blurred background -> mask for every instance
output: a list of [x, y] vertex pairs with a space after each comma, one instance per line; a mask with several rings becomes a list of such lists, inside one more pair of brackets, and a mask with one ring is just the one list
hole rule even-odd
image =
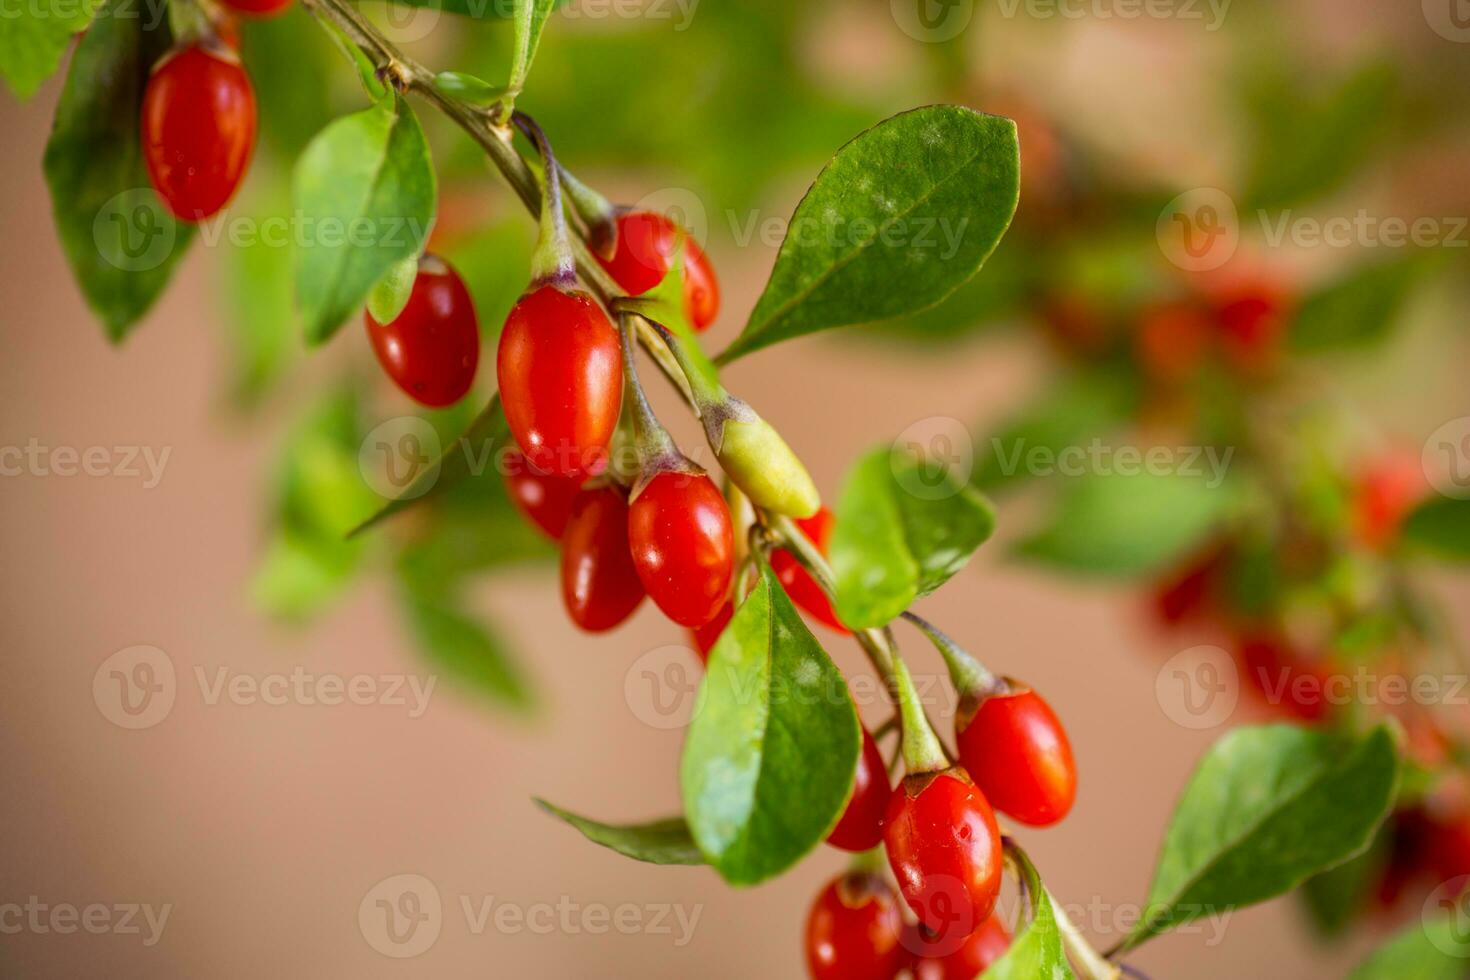
[[[1454, 1], [1141, 4], [1012, 0], [919, 7], [895, 0], [573, 2], [552, 20], [522, 106], [543, 122], [565, 163], [614, 199], [674, 211], [705, 244], [720, 273], [725, 305], [706, 346], [717, 351], [737, 335], [773, 264], [780, 227], [823, 162], [848, 138], [897, 110], [947, 100], [1017, 118], [1023, 139], [1023, 200], [1013, 229], [972, 285], [926, 315], [794, 341], [734, 363], [726, 383], [781, 429], [832, 499], [850, 462], [878, 442], [941, 438], [1000, 506], [1001, 536], [923, 610], [995, 668], [1043, 689], [1071, 730], [1082, 778], [1078, 808], [1061, 828], [1022, 835], [1054, 894], [1102, 948], [1134, 925], [1173, 801], [1201, 753], [1233, 724], [1303, 712], [1235, 686], [1202, 718], [1169, 686], [1172, 658], [1205, 643], [1235, 652], [1245, 611], [1291, 646], [1331, 632], [1331, 663], [1453, 655], [1470, 625], [1470, 589], [1453, 567], [1356, 544], [1328, 565], [1283, 562], [1224, 616], [1175, 616], [1159, 592], [1203, 553], [1291, 553], [1300, 536], [1237, 535], [1263, 511], [1318, 525], [1363, 519], [1347, 489], [1381, 460], [1399, 461], [1382, 524], [1434, 494], [1450, 498], [1470, 445], [1465, 318], [1470, 204], [1470, 30]], [[379, 372], [355, 323], [308, 358], [291, 306], [291, 250], [202, 231], [148, 319], [120, 346], [109, 345], [80, 297], [56, 238], [40, 164], [61, 77], [25, 103], [3, 99], [0, 443], [5, 657], [0, 733], [9, 784], [1, 808], [0, 924], [0, 971], [9, 977], [336, 976], [798, 977], [808, 903], [846, 856], [823, 848], [779, 881], [731, 891], [712, 872], [640, 865], [593, 846], [532, 806], [533, 796], [615, 823], [676, 813], [681, 732], [699, 675], [687, 637], [648, 606], [614, 635], [582, 636], [562, 614], [551, 550], [517, 517], [494, 476], [459, 486], [361, 540], [341, 535], [383, 503], [371, 432], [418, 412]], [[1379, 901], [1373, 887], [1330, 889], [1357, 903], [1335, 915], [1291, 897], [1157, 940], [1130, 960], [1153, 977], [1341, 977], [1394, 925], [1418, 914], [1419, 892]], [[288, 211], [290, 163], [327, 120], [364, 104], [349, 67], [303, 11], [244, 26], [244, 52], [263, 107], [257, 160], [222, 229]], [[1035, 445], [1237, 446], [1250, 486], [1174, 512], [1163, 498], [1138, 514], [996, 471], [990, 432], [1026, 433]], [[533, 227], [469, 141], [419, 105], [442, 177], [436, 243], [471, 284], [488, 346], [526, 278]], [[508, 58], [505, 25], [368, 8], [424, 62], [498, 78]], [[1448, 698], [1432, 712], [1424, 772], [1452, 769], [1467, 702]], [[1341, 623], [1342, 592], [1361, 597], [1364, 578], [1413, 584], [1414, 632], [1366, 599]], [[476, 396], [426, 419], [446, 446], [493, 390], [487, 355]], [[1176, 324], [1205, 309], [1235, 311], [1219, 352]], [[385, 937], [380, 902], [423, 919], [424, 949]], [[670, 391], [657, 385], [654, 402], [686, 447], [701, 440]], [[866, 669], [854, 645], [824, 632], [832, 656], [855, 679]], [[922, 682], [943, 675], [933, 651], [905, 637]], [[931, 710], [942, 731], [954, 705], [936, 682]], [[1384, 220], [1430, 221], [1408, 245]], [[859, 706], [872, 723], [884, 715], [871, 683]], [[1123, 525], [1088, 539], [1098, 512]], [[1193, 249], [1191, 230], [1226, 250]], [[1260, 485], [1289, 485], [1263, 506]]]

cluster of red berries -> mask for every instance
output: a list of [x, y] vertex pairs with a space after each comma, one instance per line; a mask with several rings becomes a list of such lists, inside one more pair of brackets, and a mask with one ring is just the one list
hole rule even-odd
[[[153, 67], [144, 94], [141, 115], [141, 146], [151, 183], [168, 210], [179, 220], [196, 223], [217, 214], [233, 197], [249, 165], [256, 137], [257, 105], [250, 79], [238, 56], [238, 29], [231, 12], [223, 11], [208, 36], [183, 39]], [[224, 0], [230, 11], [257, 16], [269, 16], [283, 11], [291, 0]]]
[[1188, 296], [1148, 307], [1139, 316], [1134, 340], [1135, 358], [1148, 376], [1163, 385], [1180, 385], [1192, 382], [1214, 354], [1237, 373], [1251, 377], [1266, 372], [1276, 363], [1289, 320], [1290, 302], [1285, 290], [1269, 279], [1253, 277], [1216, 284]]

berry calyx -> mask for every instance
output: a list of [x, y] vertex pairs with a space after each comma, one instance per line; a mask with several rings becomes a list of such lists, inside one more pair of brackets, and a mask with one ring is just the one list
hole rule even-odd
[[[783, 549], [776, 549], [771, 556], [771, 566], [781, 584], [794, 604], [827, 626], [843, 634], [849, 633], [838, 617], [827, 594], [793, 555]], [[827, 545], [836, 520], [829, 508], [821, 507], [815, 515], [795, 522], [824, 556], [827, 552]]]
[[256, 100], [250, 81], [237, 55], [223, 44], [195, 44], [175, 49], [154, 67], [143, 97], [141, 113], [142, 150], [152, 185], [169, 211], [180, 220], [196, 223], [219, 212], [235, 193], [248, 167], [255, 141], [257, 118]]
[[990, 804], [962, 768], [951, 768], [940, 772], [909, 775], [893, 793], [885, 819], [884, 838], [888, 859], [905, 900], [923, 925], [939, 935], [968, 934], [992, 914], [1001, 887], [1003, 854], [1001, 836]]
[[968, 935], [962, 937], [935, 934], [918, 925], [908, 927], [904, 934], [904, 946], [913, 956], [909, 966], [913, 980], [974, 980], [1006, 952], [1011, 942], [1010, 933], [998, 914], [994, 914]]
[[521, 452], [511, 451], [505, 455], [503, 462], [505, 483], [510, 497], [520, 511], [553, 540], [561, 540], [580, 491], [581, 483], [580, 478], [559, 476], [538, 471]]
[[561, 580], [564, 603], [573, 622], [587, 632], [599, 632], [612, 629], [629, 618], [644, 598], [645, 592], [633, 564], [628, 542], [628, 506], [625, 492], [613, 485], [581, 491], [576, 499], [562, 537]]
[[961, 762], [993, 807], [1022, 823], [1039, 827], [1054, 825], [1069, 813], [1076, 800], [1077, 776], [1072, 750], [1066, 732], [1050, 706], [1032, 689], [1008, 681], [1009, 690], [982, 698], [967, 721], [957, 723], [957, 743]]
[[672, 621], [688, 627], [701, 627], [713, 621], [727, 601], [733, 572], [734, 536], [728, 506], [715, 484], [705, 474], [666, 470], [658, 473], [638, 490], [630, 508], [628, 533], [633, 563], [647, 593]]
[[623, 385], [623, 356], [618, 333], [589, 294], [548, 284], [533, 289], [518, 300], [507, 318], [498, 348], [497, 369], [501, 400], [511, 432], [530, 462], [541, 471], [571, 478], [596, 471], [605, 461], [621, 406]]
[[857, 761], [852, 794], [841, 818], [827, 839], [827, 843], [840, 849], [852, 852], [863, 852], [876, 847], [883, 839], [883, 822], [892, 793], [886, 766], [872, 735], [864, 727], [861, 751]]
[[903, 965], [902, 918], [896, 895], [888, 883], [875, 874], [854, 872], [836, 878], [819, 894], [810, 911], [806, 927], [806, 950], [809, 975], [815, 980], [891, 980]]
[[369, 311], [364, 314], [367, 331], [379, 363], [401, 390], [427, 407], [444, 407], [459, 401], [473, 384], [480, 355], [479, 325], [472, 299], [461, 277], [446, 261], [428, 253], [421, 258], [407, 304], [391, 323], [380, 324]]
[[706, 329], [716, 318], [720, 303], [719, 287], [710, 261], [694, 240], [663, 215], [646, 211], [626, 211], [616, 218], [616, 246], [610, 258], [598, 257], [598, 261], [623, 290], [631, 296], [638, 296], [657, 286], [668, 273], [682, 237], [684, 252], [684, 299], [686, 315], [696, 332]]

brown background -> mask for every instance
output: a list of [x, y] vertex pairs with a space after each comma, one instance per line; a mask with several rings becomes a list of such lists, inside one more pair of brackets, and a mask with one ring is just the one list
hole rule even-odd
[[[727, 978], [800, 976], [800, 927], [811, 895], [844, 861], [824, 848], [781, 880], [750, 891], [730, 891], [709, 871], [644, 867], [594, 847], [531, 807], [532, 794], [616, 821], [675, 812], [679, 734], [644, 725], [625, 694], [625, 678], [639, 656], [682, 637], [649, 608], [613, 637], [585, 638], [565, 622], [550, 573], [500, 577], [479, 597], [506, 625], [548, 701], [540, 721], [518, 726], [441, 687], [420, 719], [398, 706], [206, 704], [193, 669], [260, 675], [294, 668], [344, 676], [424, 671], [401, 634], [381, 578], [357, 590], [320, 625], [301, 634], [272, 627], [251, 611], [242, 593], [262, 541], [262, 499], [276, 426], [240, 429], [217, 412], [220, 348], [211, 258], [197, 247], [144, 328], [119, 349], [105, 344], [72, 284], [52, 230], [38, 164], [57, 83], [28, 104], [0, 101], [0, 209], [6, 234], [0, 245], [0, 446], [145, 446], [172, 451], [162, 483], [152, 490], [127, 477], [0, 477], [0, 626], [6, 669], [0, 692], [0, 746], [6, 777], [0, 804], [0, 902], [172, 904], [161, 943], [144, 949], [140, 935], [0, 935], [0, 973], [32, 977], [293, 977], [514, 976]], [[1132, 593], [1074, 586], [1001, 563], [995, 547], [925, 608], [992, 663], [1043, 688], [1071, 727], [1083, 777], [1080, 805], [1062, 828], [1022, 836], [1053, 890], [1104, 945], [1126, 926], [1127, 904], [1142, 900], [1170, 805], [1194, 761], [1220, 731], [1189, 731], [1170, 722], [1153, 695], [1157, 666], [1182, 644], [1150, 632]], [[926, 417], [991, 418], [1026, 390], [1041, 361], [1019, 340], [978, 345], [952, 356], [895, 360], [889, 348], [816, 339], [782, 347], [731, 369], [731, 385], [780, 426], [830, 495], [848, 460], [880, 437]], [[1365, 933], [1332, 953], [1313, 945], [1290, 902], [1236, 914], [1217, 949], [1202, 934], [1165, 937], [1135, 957], [1154, 977], [1338, 977], [1375, 938]], [[470, 932], [459, 898], [516, 905], [681, 903], [702, 916], [687, 947], [664, 935]], [[374, 952], [358, 928], [358, 903], [379, 880], [402, 872], [429, 877], [445, 901], [443, 932], [429, 953], [399, 962]], [[113, 726], [93, 703], [92, 675], [111, 653], [139, 643], [166, 650], [179, 674], [178, 702], [161, 725], [138, 732]], [[772, 256], [759, 246], [715, 251], [728, 293], [716, 336], [728, 340], [752, 302]], [[915, 644], [912, 655], [929, 672], [937, 665]], [[861, 669], [851, 650], [838, 650], [844, 668]]]

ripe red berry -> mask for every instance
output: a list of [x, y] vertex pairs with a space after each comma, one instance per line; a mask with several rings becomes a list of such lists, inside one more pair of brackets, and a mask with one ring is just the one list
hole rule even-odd
[[1033, 826], [1051, 826], [1065, 817], [1075, 802], [1077, 781], [1076, 768], [1069, 740], [1058, 718], [1046, 702], [1031, 689], [1015, 684], [1010, 692], [989, 696], [980, 702], [972, 718], [956, 733], [961, 762], [989, 801], [997, 809], [1020, 822]]
[[624, 492], [619, 488], [607, 486], [583, 491], [577, 497], [562, 537], [561, 579], [564, 603], [572, 620], [585, 631], [598, 632], [614, 628], [630, 617], [644, 597], [645, 592], [632, 563], [628, 542], [628, 506]]
[[940, 772], [907, 776], [892, 795], [885, 821], [885, 843], [889, 861], [905, 900], [924, 926], [942, 935], [969, 933], [993, 913], [1002, 880], [1002, 842], [994, 814], [985, 797], [961, 767]]
[[1271, 367], [1278, 357], [1288, 322], [1288, 298], [1276, 284], [1264, 281], [1244, 281], [1217, 298], [1216, 321], [1227, 355], [1238, 368], [1248, 372], [1257, 372]]
[[546, 474], [534, 468], [522, 453], [514, 451], [507, 453], [503, 461], [504, 478], [510, 496], [521, 512], [554, 540], [561, 540], [580, 489], [581, 479]]
[[239, 12], [261, 17], [273, 16], [282, 12], [290, 5], [291, 0], [223, 0], [227, 6]]
[[467, 393], [474, 381], [480, 354], [479, 326], [471, 296], [457, 272], [443, 260], [428, 253], [421, 258], [408, 303], [392, 322], [382, 325], [369, 313], [365, 313], [365, 323], [375, 354], [387, 374], [408, 395], [427, 407], [444, 407], [455, 403]]
[[723, 496], [707, 476], [667, 470], [656, 475], [640, 492], [631, 505], [628, 534], [634, 563], [645, 589], [662, 611], [675, 622], [688, 627], [700, 627], [712, 622], [727, 601], [733, 571], [734, 539], [729, 509]]
[[248, 77], [236, 54], [224, 45], [193, 45], [175, 49], [154, 67], [144, 94], [141, 115], [142, 150], [153, 186], [171, 213], [184, 221], [198, 221], [216, 214], [230, 199], [240, 183], [250, 160], [255, 140], [257, 114], [255, 96]]
[[813, 980], [891, 980], [903, 965], [902, 918], [896, 895], [886, 881], [871, 873], [850, 873], [833, 880], [818, 896], [809, 914], [806, 930], [806, 949], [809, 974]]
[[511, 432], [533, 465], [543, 472], [577, 477], [594, 471], [604, 463], [621, 406], [623, 362], [619, 337], [603, 310], [583, 291], [565, 292], [549, 284], [522, 295], [509, 314], [499, 344], [497, 370], [501, 400]]
[[862, 852], [877, 846], [883, 839], [883, 822], [892, 793], [886, 766], [871, 734], [864, 728], [862, 734], [862, 747], [856, 766], [854, 789], [843, 815], [827, 839], [828, 843], [840, 849], [853, 852]]
[[1307, 722], [1316, 722], [1325, 718], [1331, 707], [1328, 696], [1334, 675], [1332, 665], [1319, 659], [1307, 658], [1298, 653], [1289, 640], [1272, 630], [1246, 633], [1238, 638], [1235, 654], [1238, 665], [1249, 686], [1265, 705], [1288, 716]]
[[[630, 211], [617, 217], [617, 242], [613, 257], [598, 260], [622, 289], [634, 296], [647, 292], [661, 282], [669, 270], [679, 238], [679, 228], [664, 215], [643, 211]], [[686, 314], [695, 330], [703, 330], [713, 322], [719, 310], [720, 293], [711, 262], [692, 237], [686, 234], [684, 238], [685, 304]]]
[[727, 600], [712, 620], [703, 626], [691, 629], [691, 636], [702, 661], [707, 663], [710, 652], [732, 619], [734, 611], [733, 603]]
[[[828, 596], [794, 556], [783, 549], [778, 549], [771, 554], [771, 566], [788, 595], [797, 606], [832, 629], [845, 634], [849, 632], [837, 616]], [[835, 517], [828, 508], [823, 507], [810, 518], [796, 520], [797, 525], [812, 541], [822, 553], [826, 554], [828, 541], [835, 523]]]
[[1180, 302], [1162, 305], [1146, 310], [1141, 314], [1135, 339], [1135, 353], [1139, 362], [1149, 376], [1165, 384], [1179, 384], [1190, 380], [1200, 368], [1212, 335], [1212, 327], [1204, 310], [1192, 304]]
[[1351, 520], [1355, 536], [1366, 548], [1385, 549], [1395, 541], [1404, 520], [1428, 491], [1419, 456], [1398, 455], [1375, 460], [1358, 473], [1353, 491]]
[[1157, 617], [1166, 626], [1177, 626], [1192, 619], [1209, 617], [1216, 609], [1215, 593], [1226, 567], [1227, 553], [1220, 547], [1212, 547], [1163, 580], [1156, 586], [1153, 602]]
[[1004, 954], [1010, 945], [1011, 939], [1009, 931], [998, 915], [993, 915], [967, 936], [944, 935], [932, 933], [920, 926], [907, 927], [904, 934], [904, 945], [911, 955], [910, 970], [913, 980], [974, 980]]

